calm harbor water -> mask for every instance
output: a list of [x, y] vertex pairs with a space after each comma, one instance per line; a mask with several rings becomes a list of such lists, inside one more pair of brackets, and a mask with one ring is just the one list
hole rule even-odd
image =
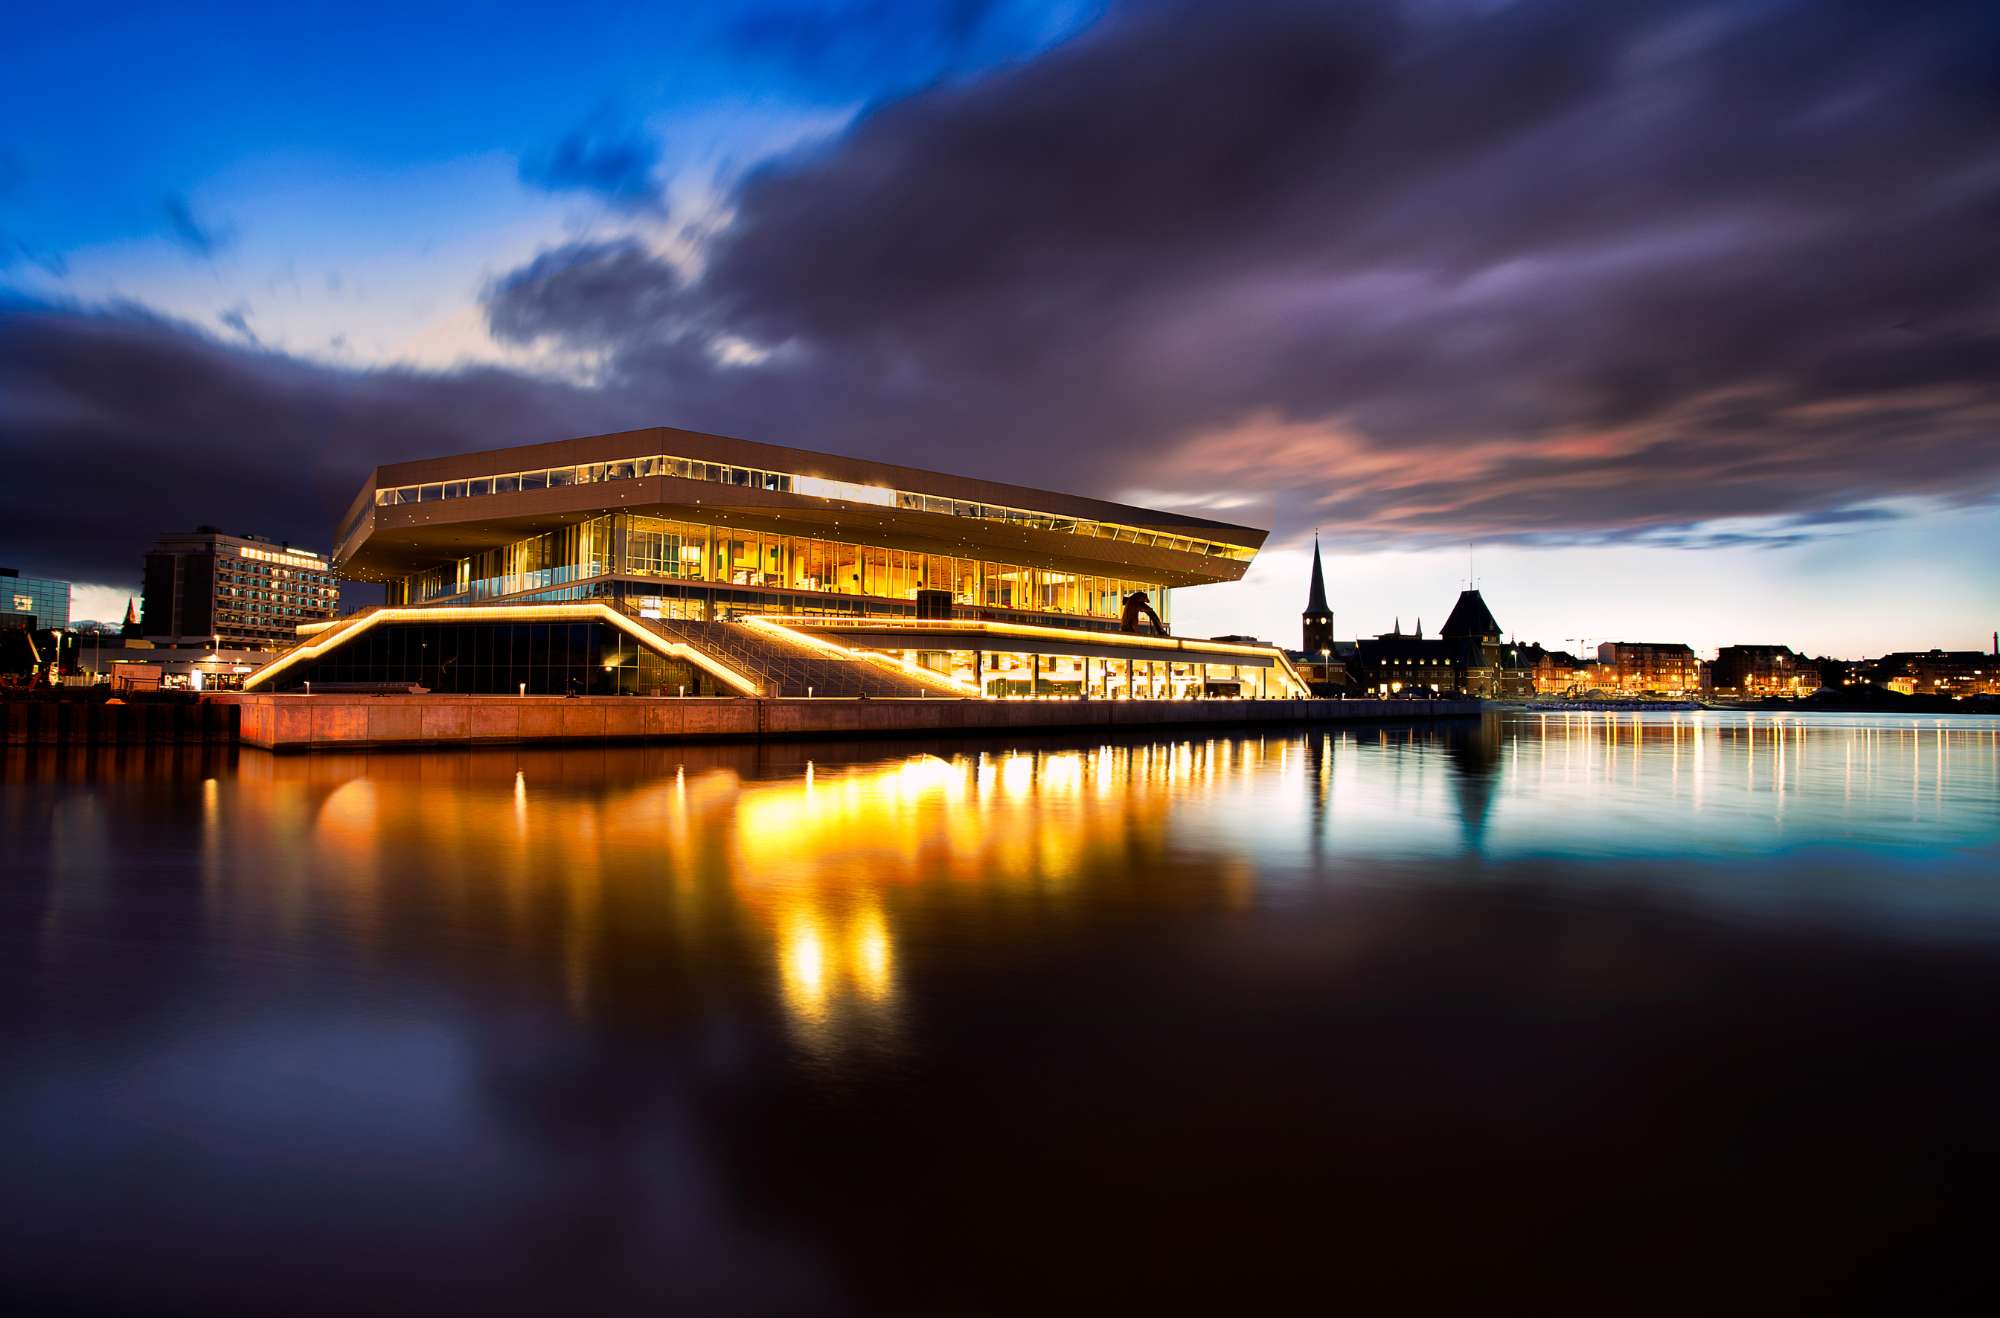
[[1235, 1313], [1278, 1298], [1401, 1310], [1447, 1300], [1490, 1311], [1943, 1310], [1980, 1303], [1989, 1284], [2000, 1092], [2000, 720], [1597, 714], [1196, 740], [508, 751], [276, 759], [258, 754], [11, 753], [0, 765], [0, 1289], [19, 1303], [89, 1312], [579, 1311], [953, 1313], [1200, 1304]]

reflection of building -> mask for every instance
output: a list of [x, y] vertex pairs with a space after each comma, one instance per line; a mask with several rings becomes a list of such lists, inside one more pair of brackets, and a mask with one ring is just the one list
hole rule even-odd
[[1717, 692], [1725, 691], [1746, 696], [1803, 696], [1820, 688], [1821, 676], [1816, 667], [1784, 645], [1732, 645], [1720, 648], [1712, 670], [1712, 686]]
[[1486, 698], [1526, 696], [1534, 690], [1532, 662], [1523, 647], [1502, 642], [1500, 627], [1477, 589], [1462, 591], [1437, 639], [1425, 639], [1420, 619], [1414, 635], [1404, 635], [1398, 623], [1392, 632], [1358, 641], [1350, 669], [1361, 688], [1371, 694], [1461, 694]]
[[1904, 694], [1963, 696], [2000, 693], [2000, 643], [1993, 654], [1977, 651], [1956, 651], [1898, 652], [1884, 656], [1874, 664], [1875, 683]]
[[1688, 645], [1679, 643], [1605, 642], [1598, 647], [1600, 673], [1599, 684], [1603, 689], [1623, 692], [1680, 695], [1699, 692], [1703, 686], [1703, 665]]
[[27, 626], [30, 630], [68, 628], [70, 620], [71, 584], [65, 581], [21, 576], [16, 568], [0, 566], [0, 622]]
[[342, 520], [334, 559], [344, 576], [383, 583], [389, 605], [323, 629], [248, 685], [315, 680], [414, 682], [433, 690], [675, 693], [684, 687], [745, 694], [1186, 697], [1208, 694], [1297, 695], [1305, 684], [1276, 648], [1123, 633], [1120, 618], [1135, 592], [1170, 620], [1169, 589], [1239, 579], [1266, 535], [1260, 530], [1081, 497], [673, 429], [651, 429], [380, 467]]
[[164, 646], [207, 646], [224, 650], [269, 652], [295, 642], [299, 625], [328, 621], [338, 610], [339, 588], [331, 566], [316, 553], [255, 537], [225, 535], [213, 527], [199, 527], [194, 533], [166, 535], [146, 555], [142, 632], [147, 639]]

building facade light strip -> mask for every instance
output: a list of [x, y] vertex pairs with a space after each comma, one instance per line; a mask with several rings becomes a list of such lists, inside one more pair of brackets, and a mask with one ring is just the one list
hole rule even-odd
[[239, 557], [280, 564], [284, 566], [326, 570], [327, 564], [319, 555], [311, 551], [286, 549], [273, 551], [251, 546], [230, 546]]
[[[430, 501], [421, 492], [437, 486], [439, 502], [521, 491], [517, 484], [524, 475], [542, 482], [532, 493], [547, 489], [661, 477], [696, 480], [725, 486], [865, 503], [905, 511], [931, 512], [1005, 524], [1067, 523], [1069, 534], [1248, 562], [1256, 556], [1254, 548], [1081, 516], [1066, 516], [994, 503], [814, 477], [667, 455], [637, 457], [377, 488], [373, 506], [390, 507]], [[506, 480], [517, 482], [514, 490], [495, 491], [494, 482]], [[568, 473], [561, 484], [548, 484], [550, 473]], [[447, 496], [441, 492], [445, 486], [463, 487], [463, 493]], [[343, 545], [360, 517], [339, 533]], [[740, 483], [725, 476], [738, 471], [751, 478]], [[603, 473], [619, 466], [632, 469], [614, 476]], [[580, 480], [574, 474], [581, 469], [595, 473]], [[711, 469], [720, 469], [725, 477], [710, 475]], [[483, 483], [487, 488], [473, 491], [473, 483]]]
[[352, 620], [355, 625], [301, 644], [244, 678], [244, 691], [263, 685], [302, 660], [315, 659], [382, 622], [465, 621], [505, 622], [532, 621], [607, 621], [656, 652], [693, 663], [750, 697], [762, 694], [756, 682], [692, 646], [662, 637], [601, 603], [517, 605], [496, 607], [382, 608]]
[[[582, 607], [579, 617], [600, 617], [610, 621], [642, 643], [662, 653], [691, 661], [746, 695], [755, 696], [764, 694], [757, 683], [692, 645], [663, 637], [605, 604], [597, 603]], [[519, 608], [539, 609], [544, 608], [564, 609], [579, 607], [567, 605], [531, 606], [505, 608], [498, 610], [502, 615]], [[482, 610], [449, 609], [446, 614], [466, 611], [477, 612]]]
[[[907, 619], [897, 618], [855, 619], [820, 618], [809, 614], [760, 619], [770, 624], [789, 624], [836, 631], [904, 632], [913, 636], [970, 631], [990, 635], [1052, 640], [1186, 654], [1193, 653], [1231, 654], [1259, 660], [1281, 674], [1295, 694], [1309, 691], [1309, 686], [1282, 648], [1244, 645], [1232, 642], [1212, 642], [1170, 637], [1151, 637], [979, 620]], [[1217, 661], [1191, 659], [1186, 662], [1212, 663]]]
[[939, 673], [895, 656], [848, 648], [788, 627], [765, 616], [753, 616], [743, 620], [747, 625], [779, 636], [830, 657], [872, 663], [962, 696], [978, 698], [983, 695], [975, 687], [948, 675]]
[[852, 619], [806, 615], [776, 615], [775, 620], [786, 624], [827, 630], [904, 631], [912, 633], [977, 631], [988, 634], [1083, 642], [1168, 651], [1183, 651], [1193, 647], [1203, 651], [1263, 657], [1282, 652], [1273, 647], [1254, 646], [1233, 642], [1195, 640], [1191, 638], [1147, 636], [1121, 632], [1105, 632], [976, 619], [917, 619], [890, 617]]

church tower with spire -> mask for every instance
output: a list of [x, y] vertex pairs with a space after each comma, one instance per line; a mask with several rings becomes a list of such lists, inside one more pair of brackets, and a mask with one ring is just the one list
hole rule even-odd
[[1327, 601], [1318, 536], [1316, 532], [1309, 596], [1306, 608], [1302, 616], [1302, 651], [1309, 656], [1331, 649], [1333, 644], [1333, 617]]

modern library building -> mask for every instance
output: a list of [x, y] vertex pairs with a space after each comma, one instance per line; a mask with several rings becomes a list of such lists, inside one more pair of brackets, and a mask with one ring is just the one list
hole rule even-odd
[[1105, 501], [676, 429], [657, 428], [381, 466], [359, 491], [338, 528], [332, 562], [343, 577], [382, 585], [386, 605], [301, 632], [304, 641], [245, 685], [282, 689], [310, 681], [407, 681], [437, 690], [719, 691], [752, 694], [1172, 697], [1293, 694], [1299, 677], [1276, 648], [1168, 636], [1173, 589], [1240, 579], [1266, 536], [1261, 530]]

